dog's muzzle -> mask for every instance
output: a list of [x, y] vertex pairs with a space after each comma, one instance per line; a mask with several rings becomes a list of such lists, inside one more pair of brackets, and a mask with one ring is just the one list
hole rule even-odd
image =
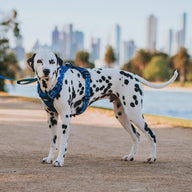
[[50, 69], [43, 69], [43, 72], [46, 77], [50, 74]]

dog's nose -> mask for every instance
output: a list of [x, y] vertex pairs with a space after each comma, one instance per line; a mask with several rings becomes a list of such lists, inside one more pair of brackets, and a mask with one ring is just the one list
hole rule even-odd
[[45, 76], [48, 76], [50, 72], [50, 69], [43, 69], [43, 74], [44, 72]]

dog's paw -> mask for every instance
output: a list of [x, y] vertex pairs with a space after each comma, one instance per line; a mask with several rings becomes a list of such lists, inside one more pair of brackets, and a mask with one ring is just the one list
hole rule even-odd
[[151, 157], [147, 158], [144, 162], [145, 163], [149, 163], [150, 164], [155, 163], [156, 159], [155, 157]]
[[53, 160], [52, 158], [46, 157], [44, 159], [43, 157], [42, 163], [52, 164]]
[[64, 163], [64, 161], [55, 160], [53, 163], [54, 167], [62, 167]]
[[127, 155], [123, 156], [121, 160], [126, 161], [133, 161], [134, 159], [135, 158], [131, 155]]

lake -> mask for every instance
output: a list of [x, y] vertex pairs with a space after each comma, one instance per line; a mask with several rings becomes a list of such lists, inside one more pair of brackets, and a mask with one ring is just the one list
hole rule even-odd
[[[179, 118], [188, 119], [192, 120], [192, 101], [191, 103], [192, 96], [192, 92], [162, 91], [156, 90], [152, 91], [150, 90], [146, 90], [145, 89], [144, 94], [143, 113], [156, 115], [174, 117]], [[27, 97], [39, 98], [36, 85], [6, 85], [6, 89], [10, 95], [24, 96]], [[109, 101], [105, 99], [106, 100], [101, 100], [94, 103], [91, 105], [94, 106], [111, 109], [113, 108], [113, 104], [109, 102]]]

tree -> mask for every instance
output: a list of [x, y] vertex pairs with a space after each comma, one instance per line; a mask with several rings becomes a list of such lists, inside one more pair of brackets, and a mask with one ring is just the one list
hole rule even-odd
[[90, 56], [88, 52], [81, 50], [82, 51], [78, 51], [76, 54], [75, 59], [75, 65], [79, 67], [86, 68], [94, 68], [94, 64], [89, 62], [89, 58]]
[[131, 60], [129, 61], [120, 69], [134, 73], [139, 75], [140, 73], [139, 67], [136, 65], [135, 65], [133, 60]]
[[179, 70], [179, 80], [181, 85], [183, 85], [186, 77], [187, 66], [188, 67], [190, 62], [189, 59], [190, 57], [186, 48], [182, 47], [181, 47], [178, 53], [174, 56], [173, 57], [173, 65], [175, 69]]
[[139, 71], [139, 75], [142, 75], [143, 72], [145, 67], [146, 67], [150, 60], [151, 60], [152, 56], [151, 52], [147, 51], [143, 49], [140, 49], [137, 53], [135, 57], [132, 59], [134, 64], [134, 66], [135, 64], [137, 68], [138, 66]]
[[149, 64], [147, 66], [144, 70], [144, 78], [145, 78], [152, 81], [163, 81], [169, 79], [169, 64], [168, 59], [166, 59], [161, 56], [157, 56], [153, 57]]
[[105, 54], [105, 58], [104, 59], [110, 69], [112, 66], [112, 65], [116, 60], [115, 54], [113, 48], [110, 46], [109, 45]]
[[[14, 54], [9, 52], [9, 40], [6, 35], [11, 28], [13, 31], [13, 33], [15, 37], [19, 36], [19, 29], [17, 21], [16, 22], [17, 13], [14, 9], [11, 14], [5, 17], [2, 13], [1, 13], [0, 17], [3, 17], [1, 18], [0, 19], [0, 35], [1, 33], [0, 40], [0, 74], [11, 78], [15, 78], [15, 73], [18, 68], [18, 64], [16, 60], [16, 58]], [[0, 79], [0, 91], [4, 91], [4, 80], [2, 79]]]

